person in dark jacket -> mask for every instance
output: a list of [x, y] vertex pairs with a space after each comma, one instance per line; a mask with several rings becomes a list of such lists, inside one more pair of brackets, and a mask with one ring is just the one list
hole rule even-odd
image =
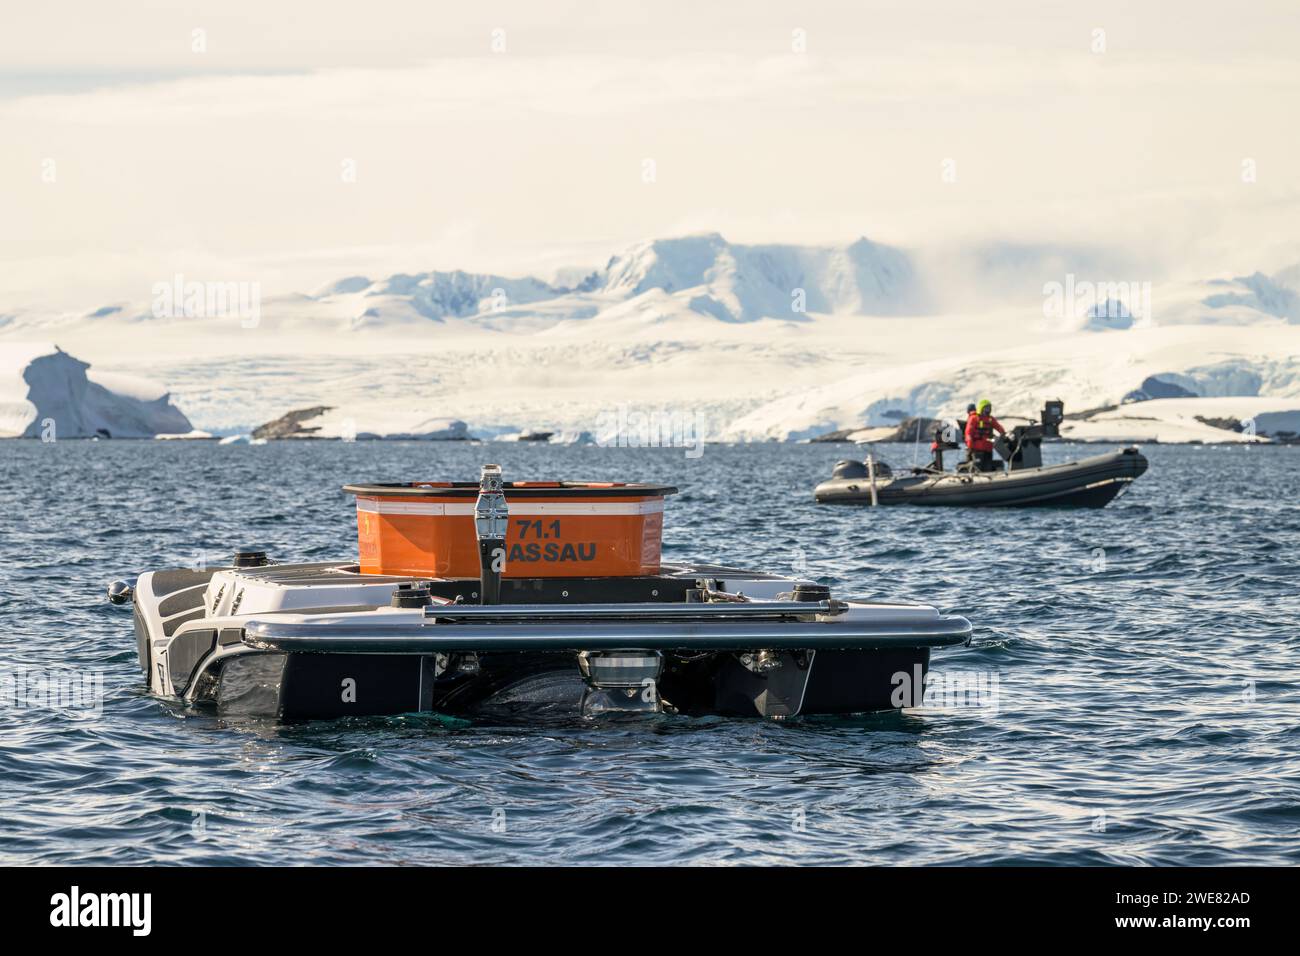
[[992, 404], [987, 398], [979, 402], [976, 411], [970, 413], [966, 423], [965, 434], [969, 460], [974, 462], [979, 471], [991, 471], [996, 470], [993, 459], [993, 438], [994, 432], [1005, 435], [1006, 431], [992, 414]]

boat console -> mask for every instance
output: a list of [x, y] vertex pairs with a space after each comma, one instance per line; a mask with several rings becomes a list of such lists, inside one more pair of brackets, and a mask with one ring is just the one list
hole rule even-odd
[[1044, 438], [1055, 438], [1060, 436], [1059, 427], [1064, 417], [1063, 402], [1057, 400], [1046, 402], [1039, 421], [1016, 426], [1006, 435], [998, 435], [994, 442], [994, 449], [1007, 464], [1009, 470], [1043, 467], [1042, 442]]

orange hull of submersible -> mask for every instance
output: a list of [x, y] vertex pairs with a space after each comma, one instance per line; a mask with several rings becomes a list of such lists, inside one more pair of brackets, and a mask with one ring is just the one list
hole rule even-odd
[[[659, 485], [556, 482], [506, 482], [505, 496], [509, 512], [504, 578], [551, 577], [613, 577], [655, 575], [660, 569], [664, 497], [677, 489]], [[474, 520], [478, 483], [431, 482], [406, 484], [348, 485], [343, 490], [356, 495], [360, 573], [477, 579], [481, 570]]]

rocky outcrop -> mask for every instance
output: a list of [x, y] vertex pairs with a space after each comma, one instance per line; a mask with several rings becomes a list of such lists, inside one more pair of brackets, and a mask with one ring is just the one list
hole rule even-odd
[[1122, 400], [1122, 404], [1128, 404], [1152, 400], [1170, 398], [1184, 398], [1197, 397], [1197, 394], [1175, 383], [1165, 381], [1155, 376], [1148, 376], [1138, 388], [1127, 393]]
[[346, 406], [341, 408], [333, 406], [313, 406], [292, 411], [255, 429], [252, 433], [253, 440], [307, 439], [378, 440], [458, 441], [471, 439], [466, 422], [454, 419], [432, 417], [416, 412], [395, 413], [387, 407]]
[[1195, 415], [1195, 420], [1208, 426], [1238, 433], [1244, 432], [1245, 427], [1242, 421], [1238, 419], [1230, 417], [1218, 417]]
[[321, 428], [320, 424], [308, 426], [302, 423], [316, 419], [333, 410], [333, 406], [315, 406], [291, 411], [271, 422], [266, 423], [253, 430], [251, 438], [268, 440], [318, 438]]
[[[810, 442], [859, 442], [863, 441], [893, 443], [903, 443], [921, 441], [929, 444], [936, 429], [944, 425], [945, 421], [921, 416], [911, 416], [906, 418], [896, 426], [863, 426], [858, 428], [840, 429], [811, 438]], [[958, 423], [953, 421], [954, 429]]]

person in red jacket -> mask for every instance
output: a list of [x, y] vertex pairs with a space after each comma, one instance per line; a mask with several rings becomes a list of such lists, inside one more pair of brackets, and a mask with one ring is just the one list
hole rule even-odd
[[978, 471], [990, 471], [995, 470], [993, 459], [993, 438], [994, 432], [1005, 435], [1006, 431], [992, 414], [992, 405], [988, 399], [983, 399], [979, 403], [976, 411], [970, 413], [965, 427], [965, 438], [968, 449], [969, 459], [975, 463]]

